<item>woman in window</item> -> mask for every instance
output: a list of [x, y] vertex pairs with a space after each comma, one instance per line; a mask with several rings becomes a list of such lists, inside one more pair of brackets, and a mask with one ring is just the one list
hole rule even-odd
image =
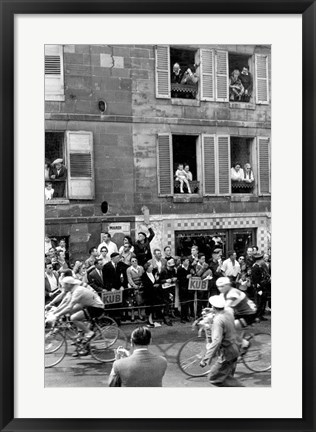
[[254, 180], [253, 171], [252, 171], [250, 163], [246, 163], [244, 167], [244, 181], [248, 183], [252, 183]]
[[236, 163], [231, 169], [231, 179], [234, 181], [243, 181], [244, 179], [244, 172], [242, 168], [241, 167], [240, 163]]
[[229, 86], [230, 94], [230, 100], [234, 101], [236, 100], [240, 101], [242, 96], [244, 93], [244, 87], [240, 79], [240, 72], [238, 68], [234, 69], [230, 77], [230, 82]]

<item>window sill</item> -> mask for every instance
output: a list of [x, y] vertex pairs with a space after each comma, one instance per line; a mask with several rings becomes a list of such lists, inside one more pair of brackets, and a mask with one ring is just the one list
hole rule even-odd
[[65, 95], [45, 95], [45, 101], [65, 101]]
[[254, 103], [236, 102], [229, 102], [229, 107], [232, 108], [242, 109], [255, 110], [255, 105]]
[[201, 203], [203, 202], [203, 198], [201, 195], [197, 194], [174, 194], [173, 197], [173, 202], [176, 203]]
[[251, 194], [237, 194], [235, 195], [231, 195], [231, 202], [258, 202], [258, 196]]
[[171, 99], [171, 103], [172, 105], [187, 106], [200, 106], [200, 101], [198, 100], [190, 99], [172, 98]]
[[62, 199], [56, 198], [55, 199], [49, 200], [45, 200], [45, 205], [65, 205], [69, 204], [69, 199], [65, 198], [60, 198]]

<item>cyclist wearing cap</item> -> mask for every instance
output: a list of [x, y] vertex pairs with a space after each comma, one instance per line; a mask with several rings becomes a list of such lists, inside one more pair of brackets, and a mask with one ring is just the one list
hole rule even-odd
[[[224, 298], [225, 300], [225, 308], [231, 307], [234, 311], [236, 329], [240, 332], [242, 328], [246, 327], [254, 322], [256, 317], [256, 307], [254, 303], [248, 298], [246, 294], [238, 289], [231, 286], [231, 280], [227, 277], [220, 277], [216, 282], [218, 289]], [[244, 339], [241, 340], [242, 348], [246, 348], [250, 343]], [[242, 336], [240, 334], [240, 339]]]
[[237, 360], [239, 355], [239, 350], [237, 342], [237, 336], [234, 324], [234, 318], [231, 310], [225, 308], [225, 299], [221, 295], [217, 295], [210, 297], [209, 301], [212, 306], [213, 317], [212, 330], [212, 341], [206, 345], [206, 352], [199, 365], [203, 367], [211, 363], [212, 359], [216, 358], [216, 362], [212, 365], [209, 376], [210, 383], [215, 386], [228, 387], [238, 387], [243, 386], [234, 376], [237, 364]]
[[94, 335], [94, 334], [83, 321], [90, 318], [95, 318], [101, 316], [104, 311], [104, 304], [98, 295], [94, 290], [81, 286], [79, 281], [70, 276], [63, 279], [63, 287], [65, 292], [68, 293], [68, 300], [64, 306], [51, 314], [47, 317], [46, 322], [53, 324], [58, 318], [67, 314], [71, 314], [70, 320], [75, 324], [77, 328], [83, 331], [87, 339], [91, 339]]

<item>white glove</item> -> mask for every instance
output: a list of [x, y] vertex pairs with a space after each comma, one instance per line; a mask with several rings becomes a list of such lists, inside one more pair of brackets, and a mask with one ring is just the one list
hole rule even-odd
[[259, 292], [258, 290], [258, 294], [261, 296], [262, 295], [262, 291], [260, 290]]

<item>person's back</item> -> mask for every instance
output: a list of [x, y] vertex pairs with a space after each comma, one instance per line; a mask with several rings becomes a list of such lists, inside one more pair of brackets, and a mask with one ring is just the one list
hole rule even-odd
[[138, 349], [129, 357], [118, 360], [113, 364], [114, 371], [119, 374], [122, 387], [162, 387], [162, 382], [167, 366], [167, 361], [164, 357], [155, 355], [146, 349]]

